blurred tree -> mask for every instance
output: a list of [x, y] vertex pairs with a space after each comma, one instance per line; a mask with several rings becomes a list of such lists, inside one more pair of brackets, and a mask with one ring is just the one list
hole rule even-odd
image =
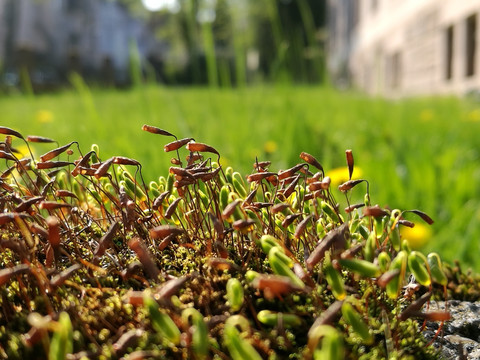
[[232, 17], [230, 13], [230, 8], [227, 0], [217, 0], [215, 7], [215, 18], [212, 25], [212, 30], [214, 34], [215, 44], [217, 48], [223, 49], [227, 49], [231, 47], [233, 38], [232, 33], [233, 32]]
[[[200, 84], [207, 82], [207, 72], [212, 72], [212, 67], [207, 71], [207, 61], [212, 65], [212, 56], [221, 84], [236, 82], [245, 83], [247, 76], [246, 64], [247, 52], [257, 51], [258, 55], [258, 69], [263, 78], [274, 81], [281, 79], [303, 82], [319, 82], [323, 80], [324, 68], [324, 40], [322, 36], [325, 24], [326, 0], [249, 0], [242, 2], [231, 0], [178, 0], [179, 12], [170, 12], [166, 10], [150, 13], [144, 9], [140, 0], [115, 0], [121, 2], [133, 12], [148, 19], [159, 36], [169, 41], [170, 45], [169, 63], [165, 67], [175, 81]], [[210, 36], [213, 38], [213, 49], [208, 48]]]
[[261, 70], [269, 79], [276, 79], [282, 76], [286, 76], [293, 81], [317, 82], [322, 80], [324, 68], [323, 40], [321, 36], [325, 24], [326, 0], [281, 0], [265, 1], [249, 0], [250, 10], [249, 15], [254, 33], [254, 46], [258, 49], [260, 57], [259, 61]]

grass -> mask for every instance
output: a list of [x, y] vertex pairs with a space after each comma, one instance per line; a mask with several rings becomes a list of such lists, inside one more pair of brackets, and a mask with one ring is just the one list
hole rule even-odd
[[[472, 102], [451, 98], [414, 99], [394, 102], [380, 99], [369, 99], [354, 93], [341, 94], [326, 88], [298, 86], [262, 86], [237, 90], [190, 88], [145, 87], [123, 92], [88, 89], [78, 82], [77, 91], [34, 97], [11, 96], [0, 98], [2, 125], [14, 128], [24, 133], [52, 137], [62, 145], [76, 139], [84, 148], [95, 142], [100, 146], [100, 155], [105, 159], [114, 155], [122, 155], [135, 158], [145, 165], [145, 176], [149, 181], [167, 173], [169, 156], [163, 152], [164, 142], [140, 130], [144, 123], [155, 125], [183, 137], [192, 136], [215, 147], [221, 152], [224, 166], [230, 165], [243, 173], [249, 173], [256, 156], [261, 160], [272, 160], [277, 171], [299, 163], [298, 154], [303, 151], [313, 154], [327, 170], [345, 166], [344, 149], [352, 149], [355, 156], [356, 166], [362, 170], [362, 176], [372, 183], [373, 202], [385, 206], [404, 209], [420, 208], [434, 218], [433, 233], [426, 246], [428, 250], [437, 250], [446, 260], [458, 259], [480, 272], [480, 264], [474, 262], [479, 249], [477, 240], [480, 236], [480, 175], [479, 159], [480, 106]], [[39, 155], [52, 148], [39, 144], [35, 150]]]

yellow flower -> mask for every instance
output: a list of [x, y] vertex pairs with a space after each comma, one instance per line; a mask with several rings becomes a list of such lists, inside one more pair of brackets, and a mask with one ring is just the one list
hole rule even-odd
[[467, 116], [466, 120], [468, 121], [475, 122], [479, 122], [480, 120], [480, 109], [476, 109], [471, 111], [467, 114]]
[[415, 226], [412, 228], [404, 226], [400, 227], [400, 232], [402, 239], [406, 239], [409, 245], [413, 249], [419, 249], [423, 247], [431, 237], [433, 231], [428, 226], [422, 223], [415, 223]]
[[30, 156], [30, 153], [27, 146], [26, 145], [22, 145], [14, 148], [22, 155], [17, 157], [21, 158], [25, 157]]
[[264, 145], [264, 151], [267, 153], [274, 153], [278, 148], [278, 146], [276, 142], [274, 141], [267, 141]]
[[[348, 167], [344, 166], [346, 167], [341, 167], [332, 169], [326, 172], [326, 176], [329, 176], [331, 180], [331, 186], [332, 188], [336, 188], [341, 184], [349, 180], [349, 172]], [[352, 175], [352, 179], [355, 178], [359, 178], [361, 177], [363, 173], [362, 169], [358, 167], [354, 167], [354, 170]]]
[[38, 122], [43, 123], [48, 123], [53, 121], [54, 119], [53, 113], [51, 111], [47, 110], [39, 110], [38, 112], [37, 110], [35, 117]]
[[426, 109], [422, 111], [421, 110], [420, 116], [420, 120], [426, 122], [433, 120], [434, 116], [434, 112], [430, 109]]

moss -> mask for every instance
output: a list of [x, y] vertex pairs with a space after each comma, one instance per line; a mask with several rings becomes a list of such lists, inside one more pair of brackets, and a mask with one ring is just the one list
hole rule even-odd
[[[233, 169], [214, 170], [211, 159], [199, 160], [176, 172], [173, 185], [161, 176], [157, 188], [162, 190], [171, 186], [170, 192], [155, 209], [153, 197], [139, 198], [127, 191], [117, 177], [117, 171], [124, 176], [134, 162], [117, 157], [102, 163], [110, 166], [107, 176], [98, 179], [93, 175], [101, 165], [85, 160], [83, 176], [73, 177], [69, 171], [58, 182], [54, 174], [32, 167], [25, 170], [27, 177], [13, 172], [4, 181], [19, 190], [15, 199], [6, 192], [0, 194], [3, 206], [0, 262], [3, 266], [0, 305], [0, 357], [19, 358], [46, 358], [50, 338], [59, 331], [58, 314], [66, 312], [73, 326], [73, 352], [100, 359], [115, 359], [139, 350], [146, 357], [180, 359], [196, 357], [193, 334], [197, 330], [184, 315], [186, 310], [193, 307], [200, 313], [208, 332], [209, 356], [216, 359], [235, 355], [226, 345], [232, 336], [265, 359], [299, 359], [310, 355], [323, 342], [315, 334], [318, 324], [327, 325], [332, 333], [341, 334], [344, 343], [338, 351], [350, 359], [390, 358], [407, 359], [434, 359], [438, 355], [423, 340], [417, 313], [405, 313], [410, 305], [429, 290], [442, 297], [445, 289], [436, 283], [430, 289], [415, 283], [408, 284], [408, 292], [403, 290], [412, 271], [398, 254], [409, 254], [408, 244], [393, 242], [393, 229], [405, 222], [402, 211], [370, 206], [370, 193], [363, 194], [364, 202], [353, 213], [340, 211], [335, 199], [336, 189], [331, 188], [317, 160], [302, 153], [303, 162], [287, 175], [260, 168], [245, 192], [256, 190], [248, 199], [237, 190], [240, 177], [230, 180]], [[180, 344], [173, 345], [151, 326], [150, 312], [141, 304], [145, 295], [152, 297], [182, 335]], [[478, 298], [478, 278], [445, 264], [449, 294], [455, 297]], [[243, 305], [233, 313], [226, 301], [226, 283], [233, 277], [239, 280], [244, 290]], [[255, 315], [262, 310], [270, 310], [278, 319], [276, 324], [262, 325]], [[40, 189], [60, 207], [42, 211], [42, 198], [35, 199]], [[377, 273], [378, 255], [384, 251], [392, 261], [373, 279], [368, 274]], [[351, 319], [365, 323], [375, 341], [367, 342]], [[359, 181], [348, 181], [340, 187], [348, 202]], [[283, 314], [295, 314], [301, 324], [290, 328], [283, 323]], [[338, 301], [348, 301], [355, 316], [343, 318]], [[66, 201], [57, 197], [58, 191], [74, 188], [79, 195]], [[264, 251], [261, 242], [264, 235], [273, 236], [275, 251]], [[134, 185], [150, 196], [148, 189], [144, 188], [139, 167], [130, 179], [137, 179]], [[34, 198], [27, 212], [16, 213], [19, 202]], [[237, 321], [238, 331], [223, 331], [228, 321]], [[173, 213], [166, 216], [167, 209], [181, 197], [181, 202]], [[218, 151], [206, 145], [197, 145], [207, 155]], [[234, 221], [226, 212], [229, 203], [235, 205]], [[355, 266], [348, 268], [340, 265], [345, 257], [353, 261]], [[87, 195], [92, 189], [101, 195], [101, 202]], [[399, 287], [384, 291], [393, 279], [398, 280]], [[370, 262], [368, 272], [361, 271], [366, 260]], [[45, 222], [47, 216], [54, 216], [58, 222]], [[415, 210], [415, 214], [428, 221], [427, 215]], [[54, 235], [60, 236], [60, 246], [55, 245]], [[43, 321], [32, 321], [31, 312]], [[40, 327], [41, 333], [26, 339]], [[23, 240], [33, 238], [33, 246]]]

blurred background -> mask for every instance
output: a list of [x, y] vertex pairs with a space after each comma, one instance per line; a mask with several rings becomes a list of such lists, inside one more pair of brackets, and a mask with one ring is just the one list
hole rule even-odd
[[[413, 247], [438, 252], [449, 261], [457, 259], [480, 272], [480, 225], [480, 67], [478, 19], [480, 12], [480, 0], [197, 0], [0, 0], [0, 103], [1, 125], [11, 127], [25, 135], [39, 135], [54, 138], [60, 145], [76, 140], [85, 152], [95, 143], [102, 158], [120, 155], [139, 159], [147, 181], [167, 174], [171, 159], [163, 150], [163, 145], [172, 140], [140, 131], [145, 123], [163, 128], [181, 137], [191, 137], [214, 146], [222, 155], [221, 163], [245, 174], [251, 173], [254, 160], [272, 160], [272, 171], [284, 169], [299, 163], [299, 152], [306, 151], [317, 157], [337, 185], [346, 180], [345, 149], [353, 149], [356, 167], [353, 177], [369, 179], [372, 202], [392, 208], [421, 209], [434, 218], [435, 224], [429, 227], [411, 217], [418, 224], [404, 235]], [[33, 149], [37, 156], [51, 149], [47, 144], [37, 144]], [[352, 196], [362, 199], [364, 189], [359, 188]], [[27, 152], [23, 143], [15, 143], [19, 152]], [[337, 191], [337, 199], [343, 207], [346, 199]]]
[[22, 85], [27, 74], [34, 90], [51, 89], [67, 83], [69, 74], [75, 72], [88, 80], [100, 85], [124, 87], [133, 83], [137, 76], [166, 84], [187, 84], [234, 85], [266, 79], [275, 80], [283, 75], [299, 81], [317, 82], [322, 81], [324, 61], [326, 2], [314, 0], [286, 1], [172, 0], [0, 0], [1, 29], [0, 45], [3, 62], [3, 83], [5, 87]]

